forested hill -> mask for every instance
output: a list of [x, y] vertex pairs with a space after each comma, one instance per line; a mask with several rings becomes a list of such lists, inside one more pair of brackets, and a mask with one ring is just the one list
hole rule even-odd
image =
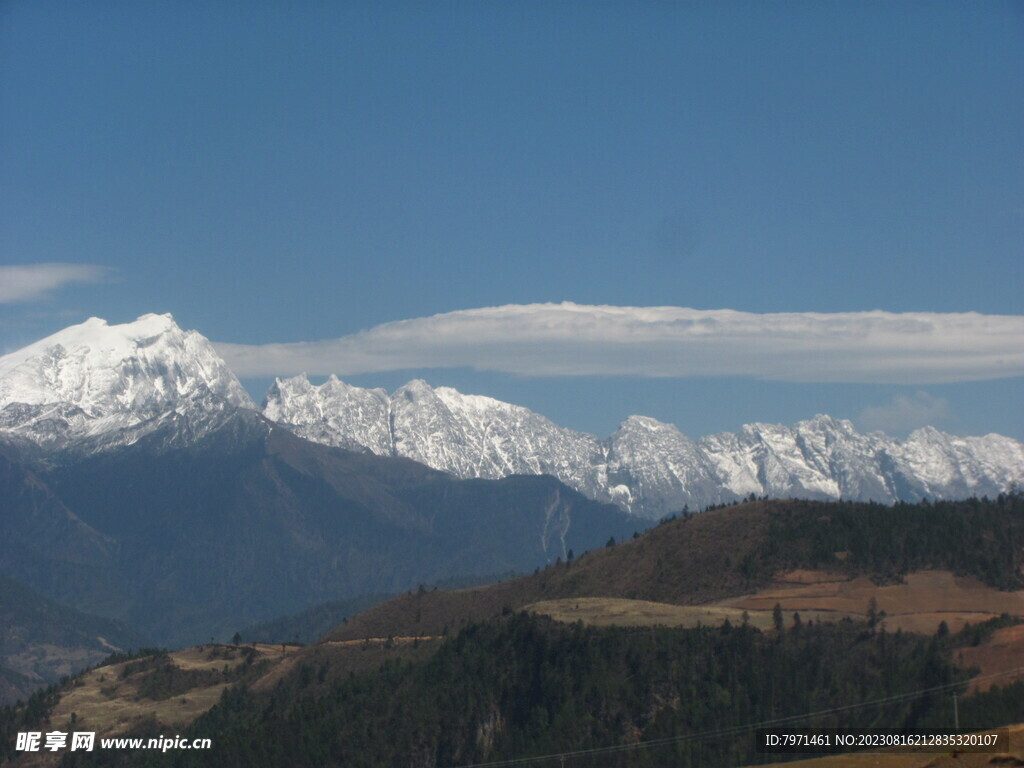
[[[560, 622], [518, 609], [546, 597], [600, 595], [695, 603], [752, 591], [788, 569], [818, 569], [891, 581], [920, 569], [949, 569], [999, 587], [1020, 587], [1024, 532], [1024, 499], [1015, 495], [983, 500], [888, 507], [862, 504], [758, 501], [673, 520], [647, 533], [555, 565], [530, 576], [482, 588], [449, 592], [420, 589], [352, 618], [327, 640], [308, 647], [251, 647], [247, 676], [231, 678], [225, 695], [190, 725], [174, 726], [147, 713], [165, 701], [177, 711], [198, 694], [184, 686], [196, 672], [163, 660], [155, 680], [131, 683], [118, 705], [135, 714], [130, 734], [149, 737], [169, 732], [214, 740], [210, 752], [103, 751], [64, 754], [64, 766], [315, 766], [439, 768], [603, 748], [613, 749], [574, 764], [599, 766], [730, 766], [758, 762], [752, 736], [711, 739], [707, 732], [813, 713], [806, 727], [949, 728], [951, 695], [959, 694], [961, 727], [978, 728], [1024, 721], [1024, 682], [968, 695], [968, 684], [979, 672], [958, 661], [996, 638], [1019, 637], [1021, 611], [952, 633], [944, 624], [926, 635], [894, 630], [876, 617], [823, 620], [777, 609], [767, 630], [744, 618], [696, 627], [602, 627]], [[74, 712], [70, 700], [60, 702], [46, 730]], [[994, 668], [999, 682], [1011, 681], [1017, 658]], [[192, 656], [206, 658], [239, 650], [214, 646]], [[98, 722], [103, 712], [81, 710], [84, 723]], [[637, 749], [634, 745], [669, 738], [659, 748]], [[8, 731], [25, 718], [11, 712]]]
[[[340, 766], [347, 768], [443, 768], [546, 755], [537, 765], [559, 766], [558, 753], [595, 750], [599, 753], [570, 759], [564, 765], [634, 768], [665, 766], [712, 768], [761, 762], [751, 724], [816, 713], [799, 721], [804, 727], [897, 728], [950, 728], [949, 696], [966, 676], [950, 665], [948, 650], [959, 638], [890, 633], [851, 621], [790, 625], [772, 634], [746, 626], [689, 629], [582, 627], [521, 613], [498, 621], [468, 626], [425, 661], [392, 660], [367, 675], [343, 675], [313, 658], [263, 693], [236, 688], [188, 730], [189, 738], [212, 738], [214, 750], [158, 754], [143, 752], [68, 753], [62, 765], [203, 768], [276, 768], [283, 765]], [[975, 729], [1024, 716], [1024, 683], [961, 701], [961, 725]], [[663, 741], [662, 746], [639, 748], [639, 743]], [[136, 733], [151, 735], [143, 724]]]
[[787, 500], [755, 501], [673, 519], [631, 540], [615, 543], [521, 578], [479, 588], [449, 592], [426, 590], [410, 592], [355, 617], [328, 634], [327, 639], [338, 640], [406, 635], [438, 635], [469, 622], [489, 619], [538, 601], [571, 597], [615, 597], [691, 605], [749, 593], [770, 583], [777, 573], [797, 569], [820, 569], [850, 576], [867, 575], [879, 581], [894, 581], [906, 573], [926, 569], [941, 569], [976, 578], [998, 589], [1024, 588], [1024, 495], [1017, 493], [996, 498], [887, 506], [869, 503]]

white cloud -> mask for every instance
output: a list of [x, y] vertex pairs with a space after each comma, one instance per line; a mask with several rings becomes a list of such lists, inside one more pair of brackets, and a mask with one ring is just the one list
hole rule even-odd
[[93, 265], [81, 265], [62, 263], [43, 263], [39, 264], [0, 266], [0, 304], [28, 302], [45, 298], [47, 294], [70, 283], [93, 283], [101, 281], [111, 273], [109, 268]]
[[355, 374], [417, 368], [467, 367], [532, 376], [616, 375], [650, 377], [739, 376], [793, 382], [862, 382], [920, 384], [1024, 376], [1024, 316], [888, 312], [755, 314], [730, 310], [698, 310], [676, 307], [585, 306], [565, 303], [504, 306], [465, 310], [383, 324], [336, 340], [253, 346], [220, 343], [216, 347], [239, 376]]
[[949, 417], [949, 405], [947, 400], [919, 390], [912, 395], [895, 395], [888, 404], [868, 407], [862, 410], [856, 420], [858, 427], [868, 432], [877, 430], [891, 434], [905, 432], [921, 427], [938, 424]]

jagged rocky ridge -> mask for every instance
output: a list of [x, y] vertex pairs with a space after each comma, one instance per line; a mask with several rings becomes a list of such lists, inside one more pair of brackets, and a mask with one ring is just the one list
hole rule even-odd
[[240, 627], [322, 602], [414, 588], [419, 584], [511, 571], [522, 572], [632, 534], [639, 526], [619, 508], [589, 499], [548, 475], [519, 476], [493, 480], [463, 480], [411, 460], [329, 447], [296, 436], [260, 415], [205, 338], [181, 331], [169, 317], [146, 316], [133, 323], [111, 326], [97, 319], [68, 329], [0, 360], [0, 572], [63, 604], [127, 622], [161, 645], [192, 643], [214, 636], [225, 638]]
[[110, 326], [104, 319], [91, 318], [0, 358], [0, 434], [10, 440], [27, 440], [50, 451], [75, 450], [86, 453], [134, 443], [147, 434], [161, 430], [173, 440], [183, 443], [207, 433], [237, 408], [255, 408], [247, 393], [207, 339], [195, 331], [182, 331], [170, 315], [147, 314], [130, 323]]
[[[997, 494], [1024, 480], [1024, 445], [1000, 435], [961, 438], [927, 427], [900, 441], [878, 433], [860, 435], [850, 422], [821, 415], [790, 427], [758, 423], [693, 441], [671, 424], [632, 415], [607, 440], [564, 428], [523, 407], [413, 380], [390, 395], [383, 390], [353, 387], [333, 377], [317, 387], [300, 376], [276, 382], [267, 394], [261, 413], [268, 419], [313, 442], [386, 456], [403, 456], [463, 478], [495, 479], [517, 474], [550, 474], [592, 499], [613, 502], [634, 515], [653, 518], [687, 507], [695, 509], [748, 496], [895, 501]], [[233, 412], [256, 407], [209, 341], [195, 331], [182, 331], [169, 315], [146, 315], [131, 323], [111, 326], [96, 317], [0, 358], [0, 441], [19, 444], [49, 457], [89, 455], [146, 440], [154, 448], [187, 445], [221, 426]]]
[[738, 433], [721, 433], [693, 441], [673, 426], [644, 416], [629, 416], [607, 440], [566, 429], [523, 407], [442, 387], [434, 388], [416, 379], [392, 393], [353, 387], [333, 377], [316, 387], [304, 376], [276, 381], [265, 398], [263, 414], [303, 437], [330, 445], [362, 448], [379, 455], [404, 456], [464, 478], [497, 478], [515, 474], [550, 474], [593, 499], [613, 502], [640, 517], [655, 518], [686, 507], [696, 509], [749, 496], [895, 501], [999, 494], [1024, 480], [1024, 445], [1000, 435], [960, 438], [929, 427], [914, 431], [904, 442], [879, 433], [859, 434], [850, 421], [820, 415], [791, 427], [759, 423], [745, 425]]

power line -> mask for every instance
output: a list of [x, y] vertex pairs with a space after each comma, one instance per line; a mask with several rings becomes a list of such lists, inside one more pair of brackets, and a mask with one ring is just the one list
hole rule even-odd
[[[953, 691], [963, 685], [961, 681], [859, 703], [753, 723], [626, 744], [569, 751], [544, 755], [515, 758], [456, 766], [451, 768], [497, 768], [571, 758], [649, 748], [674, 743], [709, 740], [765, 728], [793, 724], [819, 716], [842, 713], [884, 704], [905, 701], [930, 694]], [[1024, 666], [1013, 669], [972, 678], [970, 682], [985, 681], [1024, 673]]]

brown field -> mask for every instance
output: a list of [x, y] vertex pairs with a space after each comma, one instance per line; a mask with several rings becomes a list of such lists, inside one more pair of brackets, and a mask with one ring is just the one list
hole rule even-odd
[[968, 622], [976, 624], [1005, 613], [1024, 617], [1024, 591], [1002, 592], [973, 579], [958, 577], [948, 571], [923, 571], [907, 575], [903, 584], [880, 586], [865, 577], [851, 579], [823, 572], [797, 571], [778, 575], [774, 584], [755, 593], [694, 606], [617, 598], [567, 598], [531, 603], [525, 609], [566, 622], [580, 621], [595, 626], [621, 625], [628, 626], [657, 625], [693, 627], [698, 624], [721, 625], [726, 619], [735, 624], [741, 622], [745, 610], [751, 624], [760, 628], [771, 628], [774, 605], [779, 604], [789, 624], [793, 613], [799, 612], [802, 621], [838, 620], [845, 617], [864, 618], [873, 597], [879, 612], [884, 611], [885, 629], [933, 634], [944, 620], [951, 632], [958, 632]]
[[866, 615], [870, 599], [875, 598], [878, 610], [885, 612], [885, 627], [891, 631], [897, 630], [934, 633], [943, 620], [952, 632], [960, 631], [966, 622], [977, 623], [1006, 613], [1024, 617], [1024, 591], [1004, 592], [985, 585], [976, 579], [959, 577], [947, 571], [922, 571], [906, 575], [903, 584], [879, 586], [866, 577], [843, 579], [823, 573], [799, 572], [799, 582], [795, 583], [783, 574], [778, 583], [752, 594], [720, 601], [720, 605], [750, 610], [771, 610], [777, 602], [786, 614], [813, 610], [843, 615]]
[[[885, 615], [881, 622], [887, 630], [934, 634], [943, 620], [952, 633], [961, 630], [968, 623], [977, 624], [1005, 613], [1024, 618], [1024, 592], [1001, 592], [974, 579], [958, 577], [947, 571], [925, 571], [909, 574], [902, 584], [880, 586], [865, 577], [852, 579], [823, 572], [798, 571], [777, 575], [776, 583], [755, 593], [696, 606], [617, 598], [568, 598], [534, 602], [525, 609], [567, 623], [579, 621], [592, 626], [721, 626], [727, 619], [734, 625], [742, 624], [744, 612], [751, 625], [763, 630], [772, 629], [774, 605], [781, 605], [787, 626], [793, 621], [793, 613], [799, 613], [802, 621], [836, 621], [848, 617], [864, 620], [872, 597]], [[1001, 629], [979, 646], [959, 649], [955, 661], [961, 668], [979, 670], [969, 689], [971, 693], [1024, 678], [1024, 672], [1006, 674], [1024, 666], [1024, 625]]]
[[[162, 700], [143, 699], [137, 696], [139, 678], [146, 673], [137, 673], [120, 680], [120, 673], [127, 662], [93, 670], [80, 677], [80, 684], [63, 693], [50, 718], [53, 724], [62, 726], [70, 720], [72, 713], [76, 715], [75, 730], [90, 730], [106, 736], [123, 733], [141, 720], [151, 716], [161, 723], [180, 730], [215, 704], [228, 684], [226, 680], [206, 686], [192, 688], [185, 694]], [[228, 646], [197, 646], [168, 654], [178, 669], [222, 671], [225, 667], [233, 668], [243, 663], [244, 658], [238, 650]], [[286, 654], [296, 652], [297, 647], [291, 647], [283, 653], [281, 645], [256, 645], [256, 660], [280, 661]], [[212, 648], [219, 650], [216, 654], [209, 653]]]
[[[742, 624], [746, 612], [748, 624], [763, 630], [771, 629], [773, 622], [772, 610], [747, 609], [717, 605], [682, 606], [648, 601], [616, 598], [570, 598], [539, 602], [526, 606], [526, 610], [568, 623], [579, 621], [591, 626], [665, 626], [690, 628], [698, 626], [721, 626], [727, 619], [734, 625]], [[843, 617], [839, 613], [810, 610], [801, 614], [801, 620], [835, 620]]]
[[972, 680], [968, 693], [988, 690], [994, 685], [1005, 685], [1024, 678], [1024, 672], [992, 679], [984, 679], [986, 676], [996, 674], [1024, 666], [1024, 625], [1018, 625], [997, 630], [988, 641], [978, 646], [961, 649], [957, 651], [956, 661], [959, 666], [966, 668], [977, 667], [980, 671], [976, 679]]

